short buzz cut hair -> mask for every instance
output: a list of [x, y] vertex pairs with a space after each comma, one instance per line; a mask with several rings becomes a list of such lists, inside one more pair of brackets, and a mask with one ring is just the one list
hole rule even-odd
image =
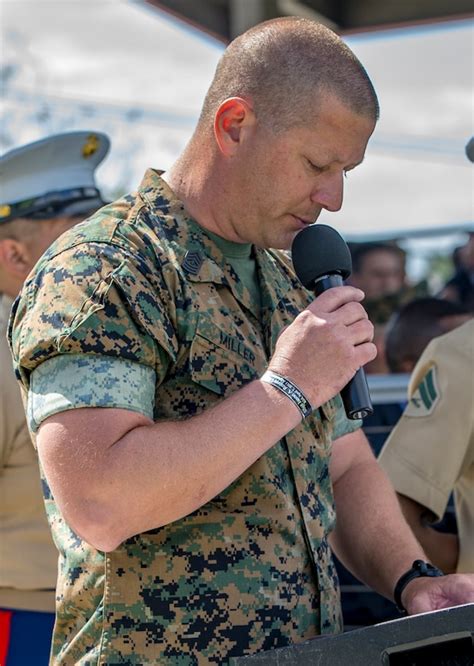
[[275, 132], [286, 130], [293, 126], [304, 125], [310, 115], [317, 116], [318, 93], [322, 99], [329, 92], [355, 113], [369, 117], [375, 122], [380, 114], [376, 93], [365, 69], [354, 54], [338, 35], [322, 24], [304, 18], [294, 17], [284, 17], [264, 22], [253, 27], [231, 42], [220, 59], [214, 77], [204, 101], [199, 125], [210, 125], [220, 104], [230, 97], [240, 97], [251, 100], [257, 118]]

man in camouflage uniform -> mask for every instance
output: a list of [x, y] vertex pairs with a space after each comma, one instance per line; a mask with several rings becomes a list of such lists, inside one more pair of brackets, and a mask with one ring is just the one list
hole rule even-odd
[[48, 663], [55, 612], [55, 592], [58, 554], [52, 540], [45, 512], [36, 451], [32, 444], [6, 338], [6, 329], [12, 303], [39, 257], [60, 234], [96, 210], [103, 202], [94, 180], [95, 170], [109, 150], [109, 139], [103, 134], [83, 131], [53, 135], [9, 151], [0, 157], [0, 476], [0, 664], [10, 666], [33, 664], [40, 666]]
[[[297, 232], [316, 219], [323, 208], [336, 211], [341, 206], [343, 173], [360, 163], [377, 117], [377, 99], [364, 70], [347, 47], [328, 28], [300, 19], [270, 21], [249, 31], [228, 46], [206, 98], [199, 123], [187, 148], [169, 172], [148, 171], [137, 192], [107, 207], [53, 246], [26, 286], [12, 317], [11, 342], [43, 468], [49, 519], [61, 552], [53, 664], [227, 664], [230, 657], [278, 647], [341, 629], [337, 583], [327, 538], [352, 569], [390, 597], [396, 580], [423, 552], [403, 520], [395, 496], [355, 423], [346, 420], [338, 393], [360, 366], [373, 358], [372, 327], [359, 303], [364, 294], [351, 286], [330, 290], [315, 300], [301, 288], [285, 253], [267, 248], [289, 248]], [[457, 594], [449, 576], [439, 584], [425, 578], [407, 586], [403, 601], [411, 612], [465, 599], [474, 592], [473, 579], [460, 577]], [[376, 504], [381, 510], [369, 521], [367, 513]], [[335, 530], [335, 501], [340, 519]]]

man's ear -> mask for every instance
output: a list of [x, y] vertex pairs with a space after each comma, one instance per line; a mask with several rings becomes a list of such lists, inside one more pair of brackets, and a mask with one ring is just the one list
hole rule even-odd
[[25, 243], [10, 238], [0, 240], [0, 263], [4, 271], [13, 277], [24, 280], [29, 273], [31, 268], [28, 249]]
[[221, 152], [225, 156], [230, 156], [234, 154], [242, 140], [244, 130], [254, 125], [255, 121], [255, 115], [251, 106], [246, 100], [238, 97], [234, 97], [226, 100], [220, 105], [215, 115], [214, 122], [214, 132], [217, 143]]

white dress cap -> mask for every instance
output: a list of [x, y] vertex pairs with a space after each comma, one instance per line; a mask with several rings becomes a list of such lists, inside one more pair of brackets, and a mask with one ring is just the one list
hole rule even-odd
[[84, 198], [87, 198], [87, 189], [95, 190], [98, 203], [102, 203], [95, 180], [95, 170], [105, 157], [110, 147], [110, 140], [104, 133], [92, 131], [75, 131], [50, 136], [35, 142], [13, 149], [0, 157], [0, 220], [11, 217], [13, 204], [59, 192], [76, 189], [84, 189]]

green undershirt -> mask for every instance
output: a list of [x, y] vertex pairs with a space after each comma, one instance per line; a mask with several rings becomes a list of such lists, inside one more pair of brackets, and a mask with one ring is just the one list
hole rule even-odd
[[206, 231], [207, 235], [213, 240], [224, 256], [226, 261], [230, 264], [241, 281], [250, 293], [253, 306], [252, 310], [256, 314], [260, 314], [261, 304], [261, 295], [256, 262], [253, 255], [251, 243], [239, 243], [227, 240], [207, 230]]

